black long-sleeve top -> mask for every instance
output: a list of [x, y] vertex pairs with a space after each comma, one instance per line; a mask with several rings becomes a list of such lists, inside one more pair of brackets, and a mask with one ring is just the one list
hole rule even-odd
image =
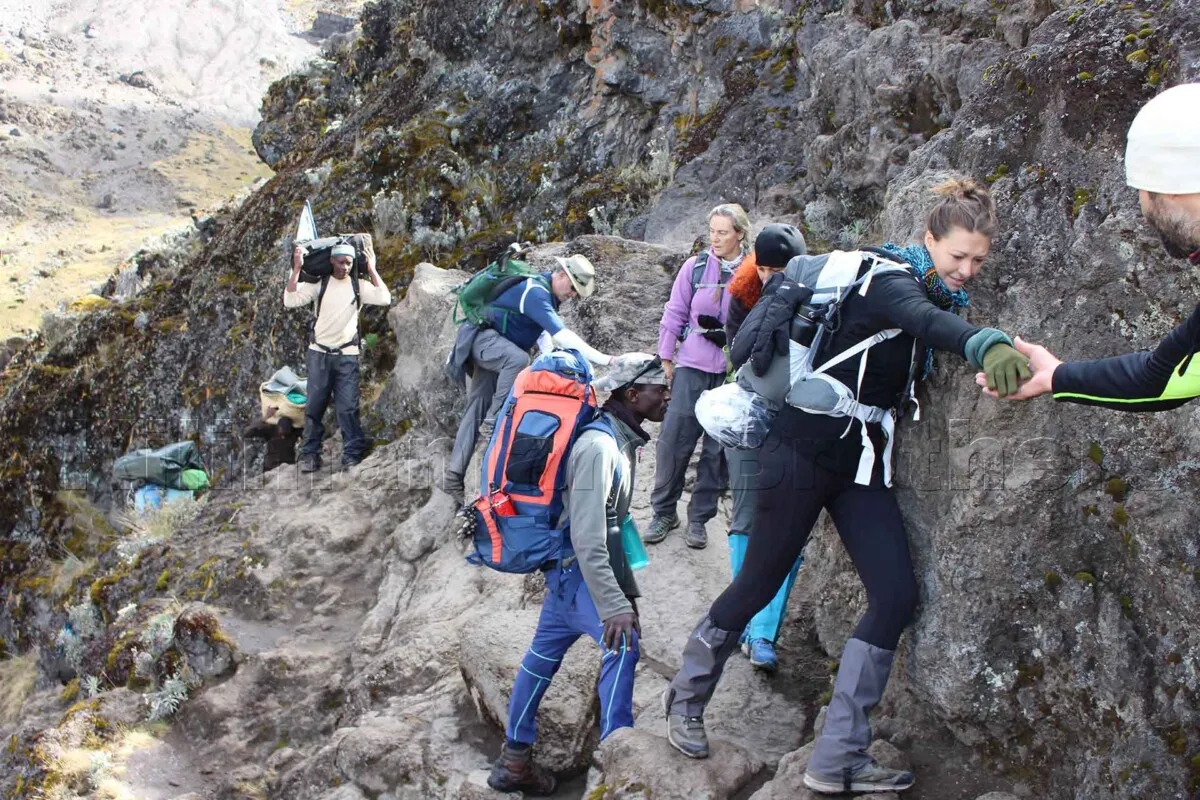
[[[816, 365], [885, 329], [900, 328], [902, 333], [869, 349], [862, 385], [857, 397], [860, 403], [886, 408], [897, 406], [907, 385], [914, 358], [914, 339], [918, 359], [926, 346], [963, 356], [967, 340], [981, 330], [952, 313], [938, 308], [929, 298], [923, 286], [908, 273], [884, 273], [874, 277], [866, 296], [853, 295], [842, 304], [840, 326], [822, 348]], [[809, 416], [814, 438], [841, 436], [847, 425], [847, 419], [814, 414]], [[858, 386], [858, 373], [861, 356], [855, 356], [829, 369], [827, 374], [853, 389]]]
[[1190, 317], [1164, 338], [1154, 350], [1091, 360], [1065, 362], [1055, 369], [1052, 380], [1053, 397], [1057, 400], [1105, 407], [1125, 411], [1158, 411], [1174, 409], [1200, 395], [1200, 364], [1193, 357], [1200, 347], [1200, 305]]
[[732, 343], [751, 309], [746, 307], [738, 297], [735, 296], [731, 298], [726, 320], [725, 327], [728, 342]]
[[[923, 285], [910, 271], [877, 273], [865, 295], [853, 294], [842, 303], [837, 329], [826, 341], [817, 358], [817, 365], [885, 329], [898, 328], [903, 332], [870, 348], [858, 401], [862, 403], [890, 409], [901, 401], [914, 365], [914, 350], [919, 360], [926, 346], [965, 356], [967, 341], [982, 329], [939, 307], [930, 300]], [[779, 413], [793, 419], [792, 430], [804, 430], [806, 439], [793, 445], [830, 468], [852, 473], [856, 468], [862, 444], [856, 431], [844, 436], [849, 425], [857, 428], [860, 423], [840, 417], [808, 413], [786, 405]], [[737, 339], [730, 349], [735, 364], [745, 360], [771, 310], [769, 297], [764, 297], [740, 320], [732, 302], [730, 317]], [[853, 389], [857, 387], [861, 354], [830, 368], [827, 374]], [[882, 435], [877, 425], [868, 430], [878, 453], [882, 453]]]

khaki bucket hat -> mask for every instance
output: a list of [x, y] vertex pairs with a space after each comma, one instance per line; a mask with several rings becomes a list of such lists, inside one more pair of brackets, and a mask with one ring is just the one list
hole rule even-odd
[[594, 292], [596, 287], [595, 280], [595, 268], [586, 257], [576, 254], [567, 258], [555, 257], [559, 265], [563, 268], [579, 296], [583, 298], [591, 296]]

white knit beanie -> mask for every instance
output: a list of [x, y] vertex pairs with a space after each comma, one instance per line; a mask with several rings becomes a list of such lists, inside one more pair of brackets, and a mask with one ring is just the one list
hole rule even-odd
[[354, 246], [350, 244], [343, 243], [332, 246], [330, 253], [331, 257], [342, 256], [347, 256], [354, 258], [356, 254]]
[[1127, 184], [1134, 188], [1165, 194], [1200, 194], [1200, 82], [1172, 87], [1153, 98], [1138, 112], [1129, 129], [1125, 159]]

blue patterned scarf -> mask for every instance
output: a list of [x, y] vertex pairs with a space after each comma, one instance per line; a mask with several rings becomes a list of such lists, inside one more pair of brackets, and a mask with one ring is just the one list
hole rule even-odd
[[[881, 249], [907, 262], [917, 271], [931, 301], [941, 309], [957, 313], [958, 309], [966, 308], [969, 304], [969, 298], [965, 289], [951, 291], [934, 269], [933, 261], [927, 249], [921, 243], [902, 246], [890, 242], [882, 245]], [[927, 378], [934, 370], [932, 348], [926, 348], [922, 378]]]

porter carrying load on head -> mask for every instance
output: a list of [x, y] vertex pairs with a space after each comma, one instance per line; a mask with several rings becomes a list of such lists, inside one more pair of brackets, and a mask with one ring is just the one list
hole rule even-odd
[[[309, 283], [301, 280], [311, 250], [298, 242], [293, 252], [293, 270], [284, 292], [284, 306], [292, 309], [313, 303], [314, 313], [309, 327], [310, 341], [307, 357], [307, 395], [305, 409], [304, 443], [301, 450], [301, 472], [313, 472], [321, 468], [321, 443], [324, 432], [323, 415], [331, 398], [334, 403], [343, 439], [342, 463], [345, 467], [355, 465], [366, 455], [367, 442], [359, 420], [359, 343], [358, 315], [361, 305], [390, 305], [391, 294], [377, 272], [371, 238], [368, 234], [357, 234], [347, 239], [356, 239], [362, 248], [347, 240], [328, 246], [329, 273]], [[302, 216], [301, 228], [307, 233], [308, 228]], [[361, 281], [359, 264], [362, 260]]]

